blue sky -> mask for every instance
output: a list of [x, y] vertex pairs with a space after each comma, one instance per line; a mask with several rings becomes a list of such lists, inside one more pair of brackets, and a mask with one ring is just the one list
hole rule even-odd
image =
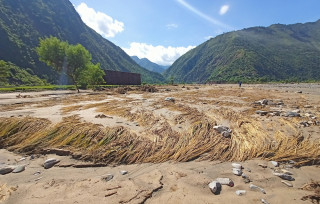
[[320, 19], [320, 0], [70, 0], [73, 4], [85, 23], [91, 27], [103, 36], [123, 49], [130, 55], [135, 55], [141, 58], [145, 57], [156, 63], [164, 65], [170, 65], [179, 57], [187, 51], [209, 39], [225, 32], [256, 26], [267, 26], [278, 23], [287, 24], [311, 22]]

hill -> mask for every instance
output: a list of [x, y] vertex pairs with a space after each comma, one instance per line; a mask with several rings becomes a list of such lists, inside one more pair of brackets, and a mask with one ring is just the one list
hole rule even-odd
[[165, 66], [159, 65], [155, 63], [152, 62], [146, 58], [141, 58], [141, 59], [136, 56], [131, 56], [132, 59], [138, 64], [142, 67], [150, 71], [156, 72], [158, 73], [162, 73], [170, 66]]
[[277, 81], [301, 81], [320, 80], [320, 19], [316, 22], [301, 24], [285, 25], [277, 24], [266, 27], [255, 27], [233, 32], [225, 33], [207, 41], [188, 52], [175, 61], [169, 69], [164, 72], [165, 78], [174, 77], [175, 81], [179, 81], [204, 83], [208, 81], [221, 82], [236, 82], [240, 80], [246, 82]]
[[39, 46], [39, 38], [54, 36], [62, 40], [67, 41], [71, 44], [81, 43], [92, 55], [92, 63], [101, 63], [101, 68], [108, 70], [114, 70], [128, 72], [141, 73], [143, 82], [153, 82], [158, 83], [163, 81], [163, 77], [159, 74], [151, 72], [139, 66], [119, 47], [104, 38], [89, 27], [85, 25], [71, 3], [67, 0], [57, 0], [53, 1], [39, 0], [0, 0], [0, 42], [1, 46], [0, 55], [0, 59], [11, 62], [20, 67], [30, 67], [36, 75], [46, 79], [50, 82], [56, 83], [59, 77], [58, 74], [42, 63], [38, 61], [38, 57], [35, 51], [35, 47]]

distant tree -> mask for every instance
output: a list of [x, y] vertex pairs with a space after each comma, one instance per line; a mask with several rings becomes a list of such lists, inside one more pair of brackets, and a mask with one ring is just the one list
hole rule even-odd
[[0, 60], [0, 85], [6, 85], [6, 84], [8, 81], [7, 77], [9, 76], [9, 67], [8, 67], [6, 62], [2, 60]]
[[[93, 82], [94, 79], [91, 79], [90, 76], [94, 77], [98, 80], [103, 77], [102, 70], [97, 72], [97, 69], [100, 69], [99, 64], [95, 65], [91, 64], [91, 54], [80, 44], [74, 45], [70, 45], [66, 42], [62, 41], [55, 37], [48, 37], [50, 38], [40, 39], [40, 45], [36, 49], [39, 56], [40, 61], [41, 61], [52, 67], [59, 72], [64, 71], [72, 80], [79, 94], [78, 84], [81, 80], [85, 78], [88, 82], [93, 83], [99, 83], [97, 82]], [[84, 77], [83, 76], [85, 72], [88, 76]], [[95, 73], [95, 74], [91, 73], [90, 70]], [[101, 77], [97, 77], [98, 74]]]
[[174, 77], [171, 75], [169, 79], [170, 80], [170, 84], [173, 85], [174, 83]]

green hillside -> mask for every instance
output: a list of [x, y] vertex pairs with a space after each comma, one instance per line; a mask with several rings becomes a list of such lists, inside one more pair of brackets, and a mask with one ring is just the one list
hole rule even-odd
[[320, 80], [320, 19], [317, 22], [311, 23], [287, 25], [278, 24], [267, 27], [255, 27], [227, 33], [216, 37], [202, 44], [180, 57], [163, 75], [167, 78], [173, 76], [176, 81], [194, 82], [203, 83], [210, 81], [219, 82], [236, 82], [240, 80], [246, 82], [286, 81], [301, 81]]
[[59, 77], [57, 73], [53, 71], [42, 63], [38, 61], [38, 57], [35, 51], [35, 47], [39, 46], [39, 38], [52, 36], [57, 37], [63, 41], [67, 41], [71, 44], [81, 43], [92, 55], [92, 63], [101, 63], [101, 68], [109, 70], [117, 70], [119, 71], [141, 73], [143, 82], [151, 82], [158, 83], [163, 81], [163, 77], [160, 74], [151, 72], [139, 66], [120, 48], [104, 38], [83, 23], [80, 17], [71, 3], [67, 0], [56, 0], [52, 1], [44, 0], [0, 0], [0, 42], [1, 46], [0, 53], [0, 59], [11, 62], [21, 67], [30, 67], [36, 75], [56, 84]]
[[146, 58], [141, 58], [141, 59], [136, 56], [131, 56], [132, 59], [138, 64], [142, 67], [150, 71], [156, 72], [158, 73], [162, 73], [170, 66], [165, 66], [159, 65], [155, 63], [152, 62]]

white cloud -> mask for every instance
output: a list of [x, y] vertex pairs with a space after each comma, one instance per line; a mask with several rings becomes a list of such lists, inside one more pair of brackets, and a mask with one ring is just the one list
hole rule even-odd
[[155, 63], [162, 65], [171, 65], [177, 59], [188, 51], [194, 48], [196, 46], [180, 47], [165, 47], [160, 45], [158, 46], [154, 46], [149, 44], [143, 43], [133, 42], [130, 44], [130, 48], [122, 48], [128, 55], [133, 56], [137, 56], [140, 58], [146, 58]]
[[233, 29], [228, 25], [223, 23], [214, 18], [207, 15], [194, 7], [186, 2], [185, 0], [176, 0], [176, 1], [189, 10], [195, 14], [208, 21], [220, 27], [222, 27], [226, 29]]
[[168, 24], [165, 26], [169, 29], [179, 28], [178, 27], [178, 25], [173, 23], [172, 24]]
[[103, 36], [107, 38], [109, 37], [113, 37], [118, 33], [122, 32], [124, 29], [124, 23], [114, 19], [106, 14], [101, 12], [96, 12], [93, 8], [89, 8], [85, 3], [82, 3], [76, 7], [77, 12], [79, 13], [81, 17], [85, 24], [86, 24], [97, 32]]
[[229, 5], [223, 5], [220, 9], [219, 14], [222, 15], [226, 14], [227, 13], [229, 9]]

